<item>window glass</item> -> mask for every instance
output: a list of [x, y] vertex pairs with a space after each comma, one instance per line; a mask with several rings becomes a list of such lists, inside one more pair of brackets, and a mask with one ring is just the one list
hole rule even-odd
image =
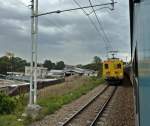
[[121, 69], [121, 64], [119, 64], [121, 63], [117, 64], [117, 68], [120, 69]]
[[108, 69], [108, 64], [105, 64], [105, 69]]

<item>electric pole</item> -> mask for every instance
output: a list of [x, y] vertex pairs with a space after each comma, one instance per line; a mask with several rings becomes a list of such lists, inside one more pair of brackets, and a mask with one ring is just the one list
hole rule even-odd
[[38, 17], [35, 16], [38, 14], [38, 0], [31, 0], [31, 38], [32, 44], [31, 48], [32, 48], [31, 52], [31, 56], [30, 71], [30, 90], [29, 103], [30, 105], [35, 104], [36, 104], [37, 98], [37, 48], [38, 32]]

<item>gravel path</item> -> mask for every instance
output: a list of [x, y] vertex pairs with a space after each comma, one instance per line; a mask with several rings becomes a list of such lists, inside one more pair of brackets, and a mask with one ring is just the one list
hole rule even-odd
[[127, 79], [125, 79], [123, 83], [123, 85], [120, 85], [117, 90], [113, 98], [113, 99], [109, 104], [109, 108], [106, 109], [104, 117], [101, 118], [100, 121], [97, 126], [135, 126], [134, 108], [133, 91], [133, 89], [130, 84], [129, 84]]
[[101, 85], [91, 91], [87, 94], [80, 97], [80, 98], [69, 104], [65, 105], [60, 109], [53, 114], [46, 116], [43, 120], [39, 121], [36, 122], [30, 125], [31, 126], [60, 126], [61, 124], [61, 122], [63, 122], [82, 107], [84, 105], [90, 101], [97, 93], [98, 95], [98, 91], [99, 93], [106, 85], [101, 84]]

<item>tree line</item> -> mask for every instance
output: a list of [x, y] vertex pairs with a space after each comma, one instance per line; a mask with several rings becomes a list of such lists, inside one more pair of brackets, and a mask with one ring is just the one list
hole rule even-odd
[[[1, 57], [0, 58], [0, 74], [7, 74], [7, 72], [24, 72], [25, 70], [25, 66], [30, 66], [30, 63], [23, 59], [19, 57], [11, 57], [3, 56]], [[84, 65], [81, 64], [77, 65], [77, 67], [85, 69], [89, 69], [97, 71], [100, 71], [102, 68], [102, 61], [100, 57], [96, 56], [93, 58], [93, 62], [88, 64]], [[42, 66], [48, 68], [48, 70], [54, 69], [59, 70], [64, 69], [65, 65], [64, 61], [60, 61], [55, 63], [50, 60], [47, 60], [47, 59], [42, 63], [38, 63], [37, 67], [38, 66]]]
[[[19, 57], [11, 57], [4, 56], [0, 57], [0, 74], [5, 74], [6, 76], [7, 72], [24, 72], [25, 70], [25, 66], [30, 66], [30, 62], [28, 62], [25, 60]], [[56, 69], [63, 69], [65, 67], [65, 63], [62, 61], [60, 61], [56, 63], [54, 63], [49, 60], [45, 60], [44, 63], [38, 63], [37, 66], [39, 67], [41, 66], [46, 67], [49, 69], [47, 70]]]

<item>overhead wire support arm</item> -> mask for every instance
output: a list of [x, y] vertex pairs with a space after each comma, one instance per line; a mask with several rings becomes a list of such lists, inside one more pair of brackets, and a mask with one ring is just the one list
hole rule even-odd
[[46, 15], [56, 13], [60, 14], [59, 13], [73, 11], [83, 9], [94, 7], [102, 6], [111, 5], [116, 3], [118, 2], [109, 2], [111, 3], [98, 4], [87, 6], [80, 7], [76, 8], [67, 9], [61, 10], [52, 11], [48, 12], [35, 15], [32, 16], [37, 17]]

